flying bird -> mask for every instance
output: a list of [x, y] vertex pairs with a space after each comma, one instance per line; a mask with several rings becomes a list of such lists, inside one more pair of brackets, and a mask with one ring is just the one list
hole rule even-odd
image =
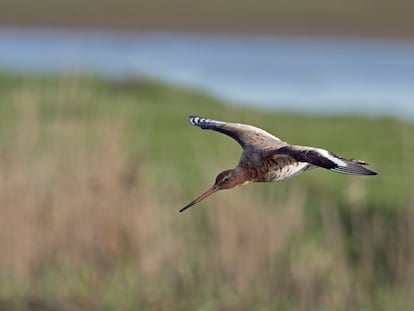
[[197, 116], [190, 116], [189, 120], [192, 125], [205, 129], [212, 130], [228, 135], [239, 143], [243, 149], [238, 165], [235, 168], [226, 170], [218, 174], [214, 184], [211, 188], [194, 200], [180, 210], [181, 213], [188, 208], [201, 201], [219, 190], [229, 189], [255, 182], [275, 182], [284, 180], [297, 175], [307, 170], [319, 167], [341, 173], [355, 175], [377, 175], [377, 173], [363, 166], [368, 164], [364, 160], [346, 159], [324, 149], [289, 144], [271, 134], [259, 128], [250, 125], [213, 120]]

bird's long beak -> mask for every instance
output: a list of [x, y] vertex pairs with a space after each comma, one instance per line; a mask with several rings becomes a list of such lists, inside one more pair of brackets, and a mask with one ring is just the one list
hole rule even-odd
[[193, 201], [181, 209], [180, 210], [179, 212], [182, 212], [192, 206], [205, 199], [206, 198], [221, 189], [215, 185], [214, 184], [211, 188], [197, 198]]

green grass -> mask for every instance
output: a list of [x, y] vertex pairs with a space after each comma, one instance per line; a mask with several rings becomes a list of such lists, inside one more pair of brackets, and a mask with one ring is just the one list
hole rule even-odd
[[[394, 119], [371, 119], [354, 116], [322, 117], [273, 112], [265, 112], [225, 105], [203, 94], [146, 81], [111, 82], [89, 77], [53, 77], [13, 76], [3, 74], [0, 78], [0, 242], [0, 305], [13, 309], [27, 310], [52, 304], [84, 310], [350, 310], [407, 310], [413, 307], [411, 282], [414, 276], [414, 254], [413, 171], [414, 125]], [[226, 136], [190, 126], [187, 119], [190, 114], [256, 125], [291, 143], [323, 147], [344, 156], [366, 159], [380, 175], [366, 178], [338, 174], [323, 170], [315, 170], [278, 184], [258, 184], [218, 193], [182, 214], [177, 211], [212, 184], [217, 173], [237, 164], [241, 148]]]

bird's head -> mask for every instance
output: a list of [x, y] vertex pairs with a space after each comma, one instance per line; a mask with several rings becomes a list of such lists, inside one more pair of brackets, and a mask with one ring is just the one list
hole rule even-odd
[[231, 169], [232, 170], [226, 170], [218, 174], [216, 178], [215, 183], [213, 187], [217, 187], [219, 189], [217, 190], [229, 189], [233, 188], [239, 185], [240, 185], [239, 179], [236, 173], [235, 174], [235, 170]]
[[181, 212], [201, 201], [219, 190], [230, 189], [243, 184], [240, 180], [239, 176], [234, 169], [229, 169], [231, 170], [226, 170], [217, 175], [215, 182], [215, 184], [208, 190], [193, 201], [181, 209], [180, 212]]

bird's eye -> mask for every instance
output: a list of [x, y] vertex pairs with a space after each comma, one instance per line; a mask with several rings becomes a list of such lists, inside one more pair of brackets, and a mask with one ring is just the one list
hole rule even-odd
[[227, 176], [223, 178], [223, 182], [228, 182], [229, 181], [229, 177]]

